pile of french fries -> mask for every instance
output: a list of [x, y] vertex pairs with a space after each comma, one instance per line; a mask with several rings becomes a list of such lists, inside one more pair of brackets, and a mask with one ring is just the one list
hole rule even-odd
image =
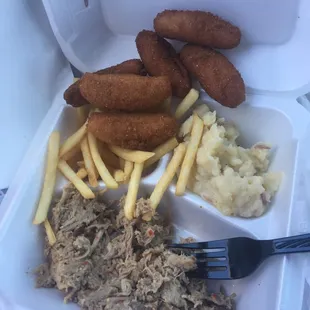
[[[178, 142], [176, 138], [171, 138], [151, 152], [124, 149], [113, 145], [105, 145], [96, 139], [92, 133], [87, 132], [87, 122], [88, 114], [84, 106], [78, 109], [78, 116], [82, 126], [60, 146], [60, 136], [58, 131], [52, 132], [49, 139], [44, 181], [40, 199], [33, 223], [38, 224], [44, 223], [49, 243], [52, 245], [57, 241], [47, 217], [55, 186], [57, 169], [71, 182], [85, 199], [95, 199], [94, 189], [99, 186], [98, 178], [102, 180], [105, 185], [106, 189], [117, 189], [120, 184], [128, 183], [128, 190], [125, 201], [124, 210], [126, 218], [130, 220], [134, 218], [137, 197], [143, 170], [155, 163], [168, 153], [174, 151], [173, 155], [165, 170], [150, 197], [151, 206], [155, 210], [179, 169], [179, 176], [177, 181], [175, 195], [184, 195], [191, 169], [193, 165], [203, 132], [203, 122], [198, 115], [194, 114], [190, 140], [188, 144]], [[192, 89], [180, 104], [175, 112], [175, 116], [178, 120], [191, 108], [199, 96], [198, 90]], [[76, 160], [77, 172], [70, 163], [77, 155], [81, 155], [83, 160]], [[146, 214], [143, 220], [151, 220], [153, 214]]]

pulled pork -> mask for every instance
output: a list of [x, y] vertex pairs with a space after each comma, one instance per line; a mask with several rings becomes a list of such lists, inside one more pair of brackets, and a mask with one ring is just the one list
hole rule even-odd
[[140, 216], [131, 222], [125, 219], [123, 210], [120, 206], [122, 201], [109, 205], [101, 202], [99, 198], [92, 200], [85, 200], [74, 188], [66, 188], [60, 200], [55, 206], [52, 211], [51, 223], [56, 235], [57, 243], [50, 248], [47, 241], [45, 252], [49, 261], [36, 269], [38, 287], [54, 287], [66, 293], [65, 302], [71, 301], [77, 303], [83, 309], [95, 310], [108, 309], [200, 309], [210, 310], [225, 309], [232, 309], [232, 298], [221, 293], [209, 295], [206, 290], [205, 282], [187, 278], [185, 272], [195, 268], [195, 258], [173, 253], [165, 248], [165, 244], [171, 237], [171, 227], [156, 215], [151, 222], [142, 222], [141, 216], [153, 210], [146, 199], [140, 199], [137, 203], [136, 214]]

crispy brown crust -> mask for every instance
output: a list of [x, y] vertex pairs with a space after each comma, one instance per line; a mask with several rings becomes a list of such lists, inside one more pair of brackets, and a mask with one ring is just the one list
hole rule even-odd
[[165, 10], [157, 15], [154, 21], [154, 29], [160, 36], [200, 45], [209, 46], [209, 47], [226, 49], [233, 48], [239, 45], [241, 37], [241, 33], [239, 28], [217, 16], [209, 12], [197, 11], [189, 11]]
[[188, 44], [181, 50], [180, 57], [185, 66], [198, 80], [205, 91], [214, 99], [223, 105], [228, 107], [235, 108], [245, 100], [245, 86], [242, 77], [235, 67], [229, 62], [227, 58], [220, 53], [210, 48], [205, 48], [198, 46]]
[[147, 74], [143, 64], [140, 59], [130, 59], [114, 66], [109, 67], [95, 72], [93, 73], [100, 74], [132, 74], [144, 76]]
[[134, 113], [130, 114], [122, 113], [94, 113], [89, 117], [88, 126], [88, 131], [92, 133], [100, 140], [108, 144], [114, 145], [129, 149], [138, 150], [150, 151], [170, 138], [176, 136], [178, 129], [177, 121], [172, 117], [166, 114]]
[[102, 75], [87, 73], [80, 79], [80, 91], [83, 97], [94, 106], [98, 108], [103, 108], [109, 110], [115, 110], [131, 112], [137, 111], [141, 111], [155, 107], [161, 104], [167, 98], [171, 95], [171, 87], [169, 79], [166, 77], [145, 77], [134, 75], [120, 74]]
[[64, 93], [63, 97], [67, 104], [68, 104], [74, 107], [80, 107], [89, 104], [89, 102], [85, 99], [82, 96], [79, 90], [79, 86], [80, 82], [79, 80], [69, 86]]
[[[134, 74], [144, 76], [147, 74], [143, 64], [140, 59], [130, 59], [114, 66], [109, 67], [95, 72], [97, 74]], [[74, 107], [79, 107], [90, 103], [81, 95], [79, 89], [80, 81], [78, 80], [67, 88], [67, 89], [64, 93], [64, 98], [66, 102]]]
[[148, 73], [153, 76], [168, 76], [171, 82], [173, 95], [184, 98], [190, 90], [191, 86], [191, 81], [188, 72], [180, 60], [176, 52], [170, 43], [152, 31], [143, 30], [136, 36], [136, 44], [139, 54]]

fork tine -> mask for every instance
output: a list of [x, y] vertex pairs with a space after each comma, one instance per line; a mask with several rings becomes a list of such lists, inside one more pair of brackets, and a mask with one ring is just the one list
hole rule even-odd
[[227, 269], [228, 265], [227, 267], [227, 262], [226, 260], [224, 261], [214, 261], [200, 262], [196, 262], [197, 267], [200, 268], [218, 267], [226, 267]]
[[167, 246], [170, 248], [189, 249], [205, 249], [222, 248], [226, 248], [228, 239], [224, 240], [226, 239], [222, 240], [213, 241], [205, 242], [192, 243], [178, 244], [173, 244]]
[[228, 279], [232, 279], [228, 270], [211, 271], [204, 269], [197, 269], [186, 273], [188, 277], [192, 278], [203, 279], [224, 279], [222, 280]]
[[194, 253], [192, 253], [190, 254], [198, 259], [209, 258], [222, 258], [227, 257], [227, 252], [225, 251], [215, 251], [213, 252]]

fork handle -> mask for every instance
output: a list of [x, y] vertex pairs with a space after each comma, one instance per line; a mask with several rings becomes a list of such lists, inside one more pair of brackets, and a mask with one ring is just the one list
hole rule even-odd
[[302, 234], [304, 235], [300, 235], [272, 240], [271, 239], [272, 245], [272, 255], [275, 254], [284, 254], [293, 253], [310, 252], [310, 234]]

